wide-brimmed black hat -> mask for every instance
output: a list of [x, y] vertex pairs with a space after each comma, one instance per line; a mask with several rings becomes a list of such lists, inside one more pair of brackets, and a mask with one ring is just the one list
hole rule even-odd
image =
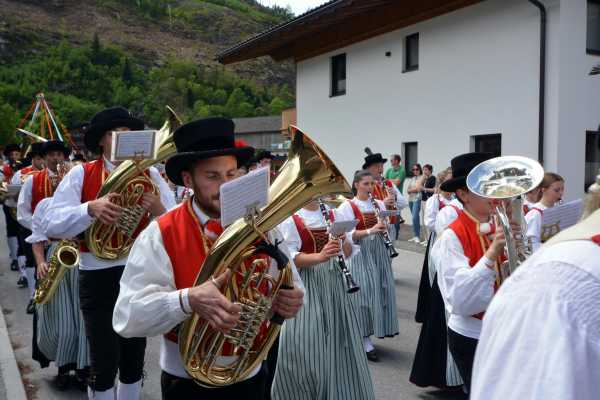
[[3, 151], [4, 156], [7, 157], [8, 157], [10, 153], [14, 151], [18, 151], [20, 152], [21, 150], [19, 145], [14, 143], [12, 143], [6, 145]]
[[241, 144], [236, 145], [234, 134], [234, 124], [232, 120], [224, 118], [207, 118], [188, 123], [178, 128], [174, 133], [174, 141], [178, 153], [167, 160], [165, 167], [167, 176], [174, 184], [184, 186], [180, 172], [188, 169], [193, 161], [227, 155], [232, 155], [237, 158], [238, 166], [243, 165], [254, 155], [254, 148]]
[[451, 160], [452, 178], [443, 182], [440, 186], [440, 190], [447, 192], [454, 192], [458, 189], [466, 187], [466, 179], [471, 170], [481, 163], [494, 157], [494, 155], [490, 153], [473, 152], [460, 155], [455, 157]]
[[43, 154], [44, 142], [36, 142], [31, 144], [30, 150], [27, 152], [26, 157], [31, 159], [35, 156], [43, 156]]
[[381, 154], [382, 153], [372, 153], [371, 149], [367, 147], [366, 146], [365, 151], [367, 155], [364, 159], [364, 163], [362, 167], [363, 170], [374, 164], [379, 163], [385, 164], [387, 161], [387, 159], [383, 158]]
[[63, 142], [58, 140], [52, 140], [45, 142], [42, 147], [41, 155], [44, 156], [50, 152], [53, 151], [59, 151], [63, 153], [65, 157], [66, 158], [70, 155], [71, 151], [70, 147]]
[[255, 157], [256, 161], [258, 162], [263, 159], [268, 159], [272, 160], [275, 158], [270, 151], [266, 150], [259, 150]]
[[93, 116], [87, 129], [84, 129], [84, 142], [87, 149], [93, 152], [99, 152], [99, 143], [105, 132], [106, 132], [119, 127], [126, 127], [132, 130], [144, 130], [144, 122], [141, 120], [132, 116], [128, 110], [122, 107], [112, 107], [99, 112]]

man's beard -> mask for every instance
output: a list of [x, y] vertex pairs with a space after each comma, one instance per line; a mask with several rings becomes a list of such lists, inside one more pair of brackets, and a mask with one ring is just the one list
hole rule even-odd
[[218, 196], [207, 199], [203, 197], [198, 196], [197, 193], [201, 193], [199, 189], [195, 184], [192, 184], [192, 189], [194, 193], [193, 199], [197, 206], [210, 217], [213, 218], [219, 219], [221, 214], [220, 208], [213, 205], [212, 200], [219, 200]]

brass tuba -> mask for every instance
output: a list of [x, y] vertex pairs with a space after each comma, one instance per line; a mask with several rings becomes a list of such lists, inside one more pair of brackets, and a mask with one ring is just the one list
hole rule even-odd
[[[515, 271], [518, 266], [531, 254], [531, 244], [526, 242], [524, 235], [527, 228], [523, 213], [523, 195], [537, 187], [542, 181], [544, 174], [543, 167], [536, 161], [529, 158], [517, 156], [506, 156], [494, 158], [485, 161], [474, 168], [467, 177], [467, 186], [470, 191], [482, 197], [495, 200], [495, 211], [506, 238], [506, 248], [507, 260], [501, 267], [502, 280]], [[517, 237], [513, 237], [510, 225], [512, 220], [521, 226], [521, 234]]]
[[69, 239], [65, 239], [60, 241], [50, 257], [48, 264], [48, 271], [45, 277], [39, 281], [34, 296], [33, 301], [37, 304], [46, 304], [52, 297], [56, 291], [65, 273], [79, 264], [79, 254], [77, 242]]
[[[279, 331], [281, 321], [268, 323], [268, 328], [261, 345], [254, 349], [254, 343], [260, 327], [269, 317], [272, 301], [281, 287], [293, 285], [290, 264], [286, 262], [277, 277], [264, 273], [255, 273], [253, 268], [243, 274], [243, 261], [256, 253], [255, 244], [285, 219], [314, 199], [337, 193], [350, 193], [350, 187], [338, 169], [320, 148], [307, 136], [296, 127], [291, 127], [292, 143], [288, 159], [281, 168], [269, 191], [269, 202], [254, 219], [241, 219], [230, 225], [216, 241], [208, 254], [194, 284], [199, 285], [229, 269], [233, 271], [232, 278], [221, 291], [228, 299], [242, 306], [240, 322], [229, 334], [222, 334], [211, 327], [195, 313], [183, 323], [179, 332], [179, 347], [185, 369], [198, 384], [208, 387], [220, 387], [230, 385], [245, 379], [265, 358]], [[236, 356], [234, 360], [226, 364], [218, 364], [217, 360], [225, 344], [234, 347]], [[251, 287], [257, 282], [269, 281], [272, 291], [266, 296]], [[244, 278], [243, 282], [233, 281], [239, 272]], [[236, 284], [243, 289], [234, 290]]]
[[158, 189], [150, 179], [143, 173], [147, 168], [173, 155], [176, 151], [175, 145], [173, 141], [173, 132], [181, 123], [174, 111], [167, 106], [169, 116], [167, 120], [157, 133], [157, 141], [159, 145], [157, 158], [145, 160], [138, 163], [129, 160], [122, 163], [109, 175], [99, 191], [97, 199], [109, 193], [120, 193], [120, 198], [116, 203], [123, 207], [124, 211], [115, 225], [107, 225], [96, 219], [85, 233], [85, 241], [91, 253], [98, 258], [108, 260], [115, 260], [127, 256], [137, 235], [149, 222], [149, 213], [141, 204], [142, 197], [147, 191], [158, 195]]

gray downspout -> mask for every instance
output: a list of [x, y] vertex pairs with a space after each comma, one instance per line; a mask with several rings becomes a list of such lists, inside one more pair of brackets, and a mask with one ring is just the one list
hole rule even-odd
[[546, 65], [546, 7], [538, 0], [527, 0], [540, 10], [540, 58], [539, 65], [540, 69], [539, 74], [539, 117], [538, 128], [539, 126], [538, 135], [538, 160], [540, 164], [544, 165], [544, 147], [545, 125], [545, 87]]

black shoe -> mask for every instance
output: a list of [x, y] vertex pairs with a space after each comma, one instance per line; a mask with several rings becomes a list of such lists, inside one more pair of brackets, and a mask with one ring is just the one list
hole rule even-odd
[[11, 271], [18, 271], [19, 269], [18, 265], [17, 260], [12, 260], [11, 265], [10, 267]]
[[20, 288], [26, 288], [28, 287], [28, 283], [27, 278], [22, 276], [22, 278], [21, 276], [17, 282], [17, 286]]
[[54, 386], [60, 391], [64, 391], [68, 389], [70, 385], [70, 379], [71, 381], [70, 375], [69, 373], [65, 373], [63, 374], [59, 374], [55, 377], [54, 382]]
[[30, 301], [26, 309], [27, 314], [33, 314], [35, 311], [35, 305], [33, 301], [34, 300], [30, 300]]
[[367, 358], [370, 361], [376, 362], [379, 360], [375, 349], [372, 350], [368, 352], [366, 352]]

